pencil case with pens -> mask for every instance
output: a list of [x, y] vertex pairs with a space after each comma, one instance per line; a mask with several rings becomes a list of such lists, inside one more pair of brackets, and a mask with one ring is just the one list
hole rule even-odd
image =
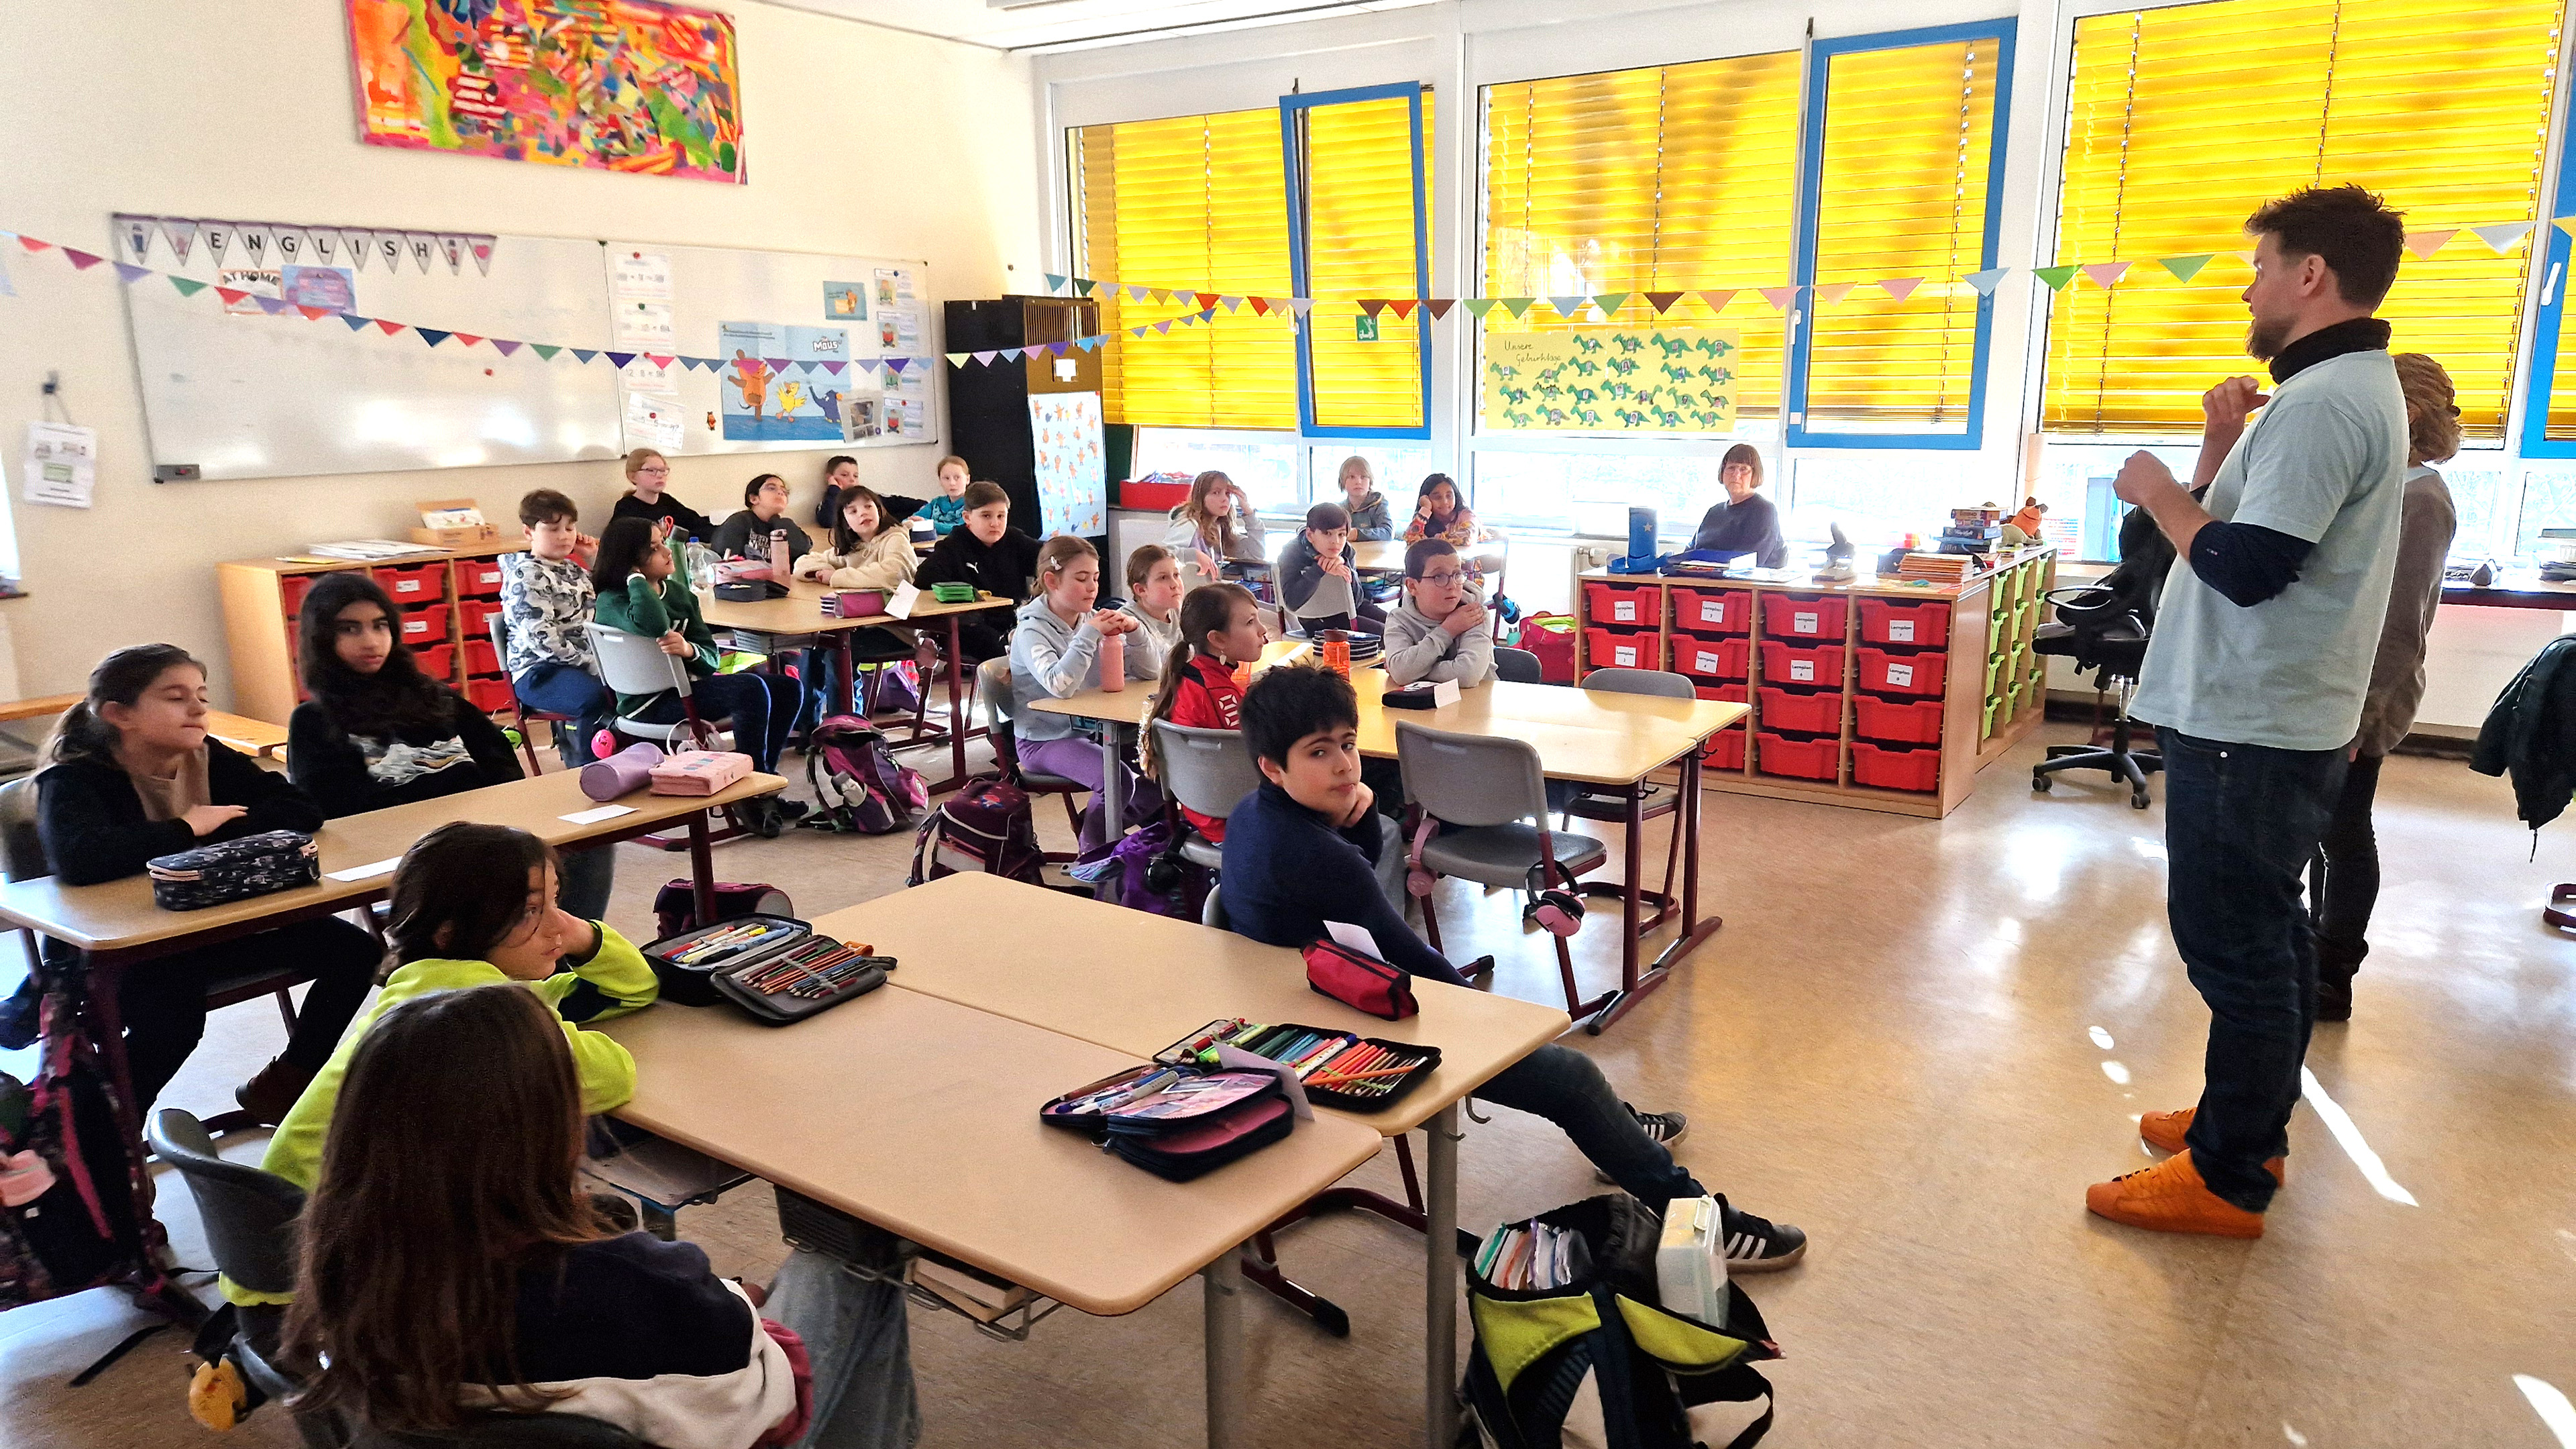
[[820, 936], [804, 921], [773, 915], [751, 913], [658, 940], [642, 951], [656, 973], [664, 1000], [698, 1007], [727, 1001], [765, 1024], [785, 1026], [882, 986], [894, 959], [874, 955], [868, 948]]
[[1042, 1123], [1085, 1133], [1114, 1155], [1171, 1181], [1188, 1181], [1278, 1141], [1292, 1132], [1295, 1114], [1277, 1075], [1264, 1071], [1204, 1071], [1193, 1067], [1151, 1063], [1125, 1070], [1045, 1103], [1040, 1112]]
[[1442, 1054], [1437, 1046], [1365, 1037], [1344, 1031], [1292, 1023], [1266, 1024], [1234, 1019], [1213, 1022], [1157, 1053], [1154, 1060], [1167, 1065], [1212, 1065], [1217, 1045], [1228, 1045], [1292, 1067], [1311, 1103], [1361, 1113], [1381, 1111], [1405, 1097], [1439, 1066]]

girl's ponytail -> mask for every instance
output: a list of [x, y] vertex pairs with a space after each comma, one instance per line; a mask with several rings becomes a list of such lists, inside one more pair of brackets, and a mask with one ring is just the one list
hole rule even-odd
[[1215, 583], [1187, 593], [1175, 617], [1181, 638], [1171, 651], [1157, 687], [1157, 693], [1140, 741], [1139, 764], [1146, 776], [1159, 779], [1153, 759], [1153, 723], [1171, 717], [1181, 687], [1208, 634], [1225, 632], [1231, 625], [1237, 603], [1257, 604], [1247, 589], [1233, 583]]
[[109, 655], [91, 672], [84, 698], [65, 713], [47, 742], [42, 757], [44, 765], [83, 761], [114, 766], [121, 734], [104, 716], [102, 708], [108, 702], [132, 707], [168, 669], [184, 665], [204, 672], [202, 664], [179, 645], [158, 643], [120, 648]]

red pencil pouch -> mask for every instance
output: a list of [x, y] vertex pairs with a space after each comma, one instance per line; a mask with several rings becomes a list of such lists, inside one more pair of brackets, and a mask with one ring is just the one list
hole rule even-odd
[[1388, 964], [1349, 949], [1328, 938], [1310, 943], [1302, 952], [1311, 989], [1383, 1020], [1399, 1020], [1418, 1013], [1418, 1004], [1406, 974]]

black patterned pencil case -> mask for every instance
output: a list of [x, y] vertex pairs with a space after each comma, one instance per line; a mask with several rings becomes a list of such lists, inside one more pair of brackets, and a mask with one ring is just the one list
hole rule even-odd
[[156, 906], [170, 911], [189, 911], [317, 884], [320, 878], [318, 848], [310, 835], [279, 829], [149, 859], [147, 863]]

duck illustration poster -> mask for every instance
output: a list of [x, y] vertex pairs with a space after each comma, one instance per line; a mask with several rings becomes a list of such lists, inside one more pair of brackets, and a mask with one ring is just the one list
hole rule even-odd
[[851, 392], [849, 330], [751, 321], [720, 322], [718, 382], [722, 436], [729, 441], [841, 441], [844, 436], [841, 405]]

